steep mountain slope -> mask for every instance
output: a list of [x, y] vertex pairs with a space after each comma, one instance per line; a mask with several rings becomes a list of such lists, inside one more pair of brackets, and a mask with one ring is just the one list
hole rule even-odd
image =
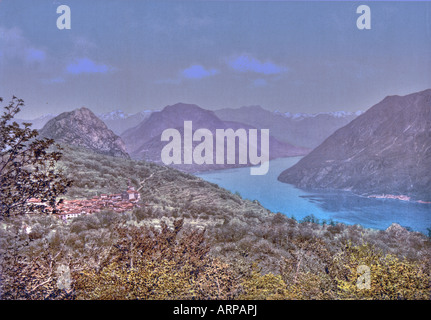
[[119, 136], [115, 135], [93, 112], [84, 107], [70, 112], [65, 112], [50, 120], [45, 125], [40, 131], [40, 135], [46, 137], [54, 139], [57, 142], [84, 147], [97, 152], [108, 155], [120, 157], [129, 157], [125, 149], [124, 143]]
[[312, 149], [320, 144], [331, 134], [357, 117], [356, 113], [331, 113], [291, 115], [268, 111], [259, 106], [246, 106], [236, 109], [227, 108], [214, 111], [217, 116], [221, 119], [235, 121], [247, 124], [260, 129], [267, 128], [275, 138], [281, 141], [290, 143], [297, 146], [301, 146]]
[[403, 96], [389, 96], [344, 127], [338, 130], [294, 166], [281, 173], [278, 180], [304, 188], [342, 189], [366, 195], [379, 194], [406, 195], [419, 199], [426, 200], [431, 200], [431, 177], [429, 173], [431, 168], [431, 88], [424, 91]]
[[146, 119], [136, 126], [125, 131], [121, 136], [126, 145], [128, 152], [133, 153], [145, 143], [155, 137], [159, 136], [166, 128], [178, 128], [183, 126], [185, 120], [192, 120], [194, 128], [216, 127], [223, 128], [224, 126], [223, 122], [211, 111], [205, 110], [196, 105], [192, 104], [177, 103], [176, 105], [167, 106], [160, 112], [152, 113], [149, 118]]
[[[161, 163], [161, 152], [167, 142], [161, 140], [161, 135], [164, 130], [170, 128], [177, 129], [184, 137], [184, 121], [192, 121], [193, 132], [198, 129], [203, 128], [210, 130], [213, 135], [213, 146], [215, 146], [215, 135], [216, 129], [231, 129], [235, 130], [242, 128], [247, 130], [255, 128], [246, 124], [230, 121], [222, 121], [213, 112], [201, 108], [196, 105], [179, 103], [174, 105], [165, 107], [161, 112], [154, 113], [139, 125], [125, 132], [122, 137], [131, 156], [136, 159], [144, 159], [152, 162]], [[269, 159], [280, 157], [303, 155], [308, 153], [308, 149], [294, 146], [285, 142], [279, 141], [270, 135], [269, 142]], [[227, 164], [226, 160], [224, 165], [219, 164], [215, 164], [215, 150], [214, 152], [214, 164], [193, 165], [174, 165], [175, 167], [184, 171], [191, 172], [203, 171], [243, 166], [238, 164]], [[194, 147], [201, 142], [193, 142]], [[258, 143], [258, 152], [260, 155], [260, 149]], [[238, 146], [236, 149], [238, 158]]]

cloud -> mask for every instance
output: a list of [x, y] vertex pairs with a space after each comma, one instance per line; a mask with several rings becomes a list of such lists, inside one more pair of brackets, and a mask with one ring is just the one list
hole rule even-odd
[[95, 73], [100, 73], [104, 74], [108, 72], [112, 69], [108, 65], [102, 64], [98, 64], [88, 58], [81, 58], [76, 60], [74, 63], [70, 63], [67, 67], [66, 69], [69, 74], [76, 74], [74, 75], [86, 73], [88, 74]]
[[255, 58], [248, 55], [242, 55], [228, 60], [228, 65], [236, 71], [241, 72], [252, 72], [267, 75], [280, 74], [286, 72], [287, 68], [275, 64], [269, 61], [262, 62]]
[[174, 84], [178, 85], [188, 80], [197, 80], [213, 76], [219, 73], [219, 70], [214, 68], [208, 69], [200, 65], [192, 65], [185, 69], [181, 70], [177, 73], [176, 77], [158, 80], [154, 81], [154, 83], [159, 84]]
[[40, 62], [44, 61], [46, 57], [46, 53], [42, 50], [37, 49], [33, 48], [30, 48], [27, 50], [26, 61], [31, 62]]
[[182, 72], [182, 76], [188, 79], [200, 79], [215, 75], [219, 73], [218, 70], [214, 69], [207, 69], [200, 65], [193, 65], [188, 68], [184, 69]]
[[27, 39], [23, 37], [21, 29], [15, 28], [8, 29], [0, 27], [0, 47], [3, 48], [2, 54], [0, 56], [2, 58], [9, 62], [14, 62], [20, 64], [24, 63], [41, 62], [45, 61], [47, 56], [45, 51], [41, 49], [34, 47]]

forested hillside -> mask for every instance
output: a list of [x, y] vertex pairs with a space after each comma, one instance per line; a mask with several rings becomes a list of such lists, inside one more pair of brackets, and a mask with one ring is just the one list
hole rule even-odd
[[[431, 241], [422, 234], [408, 231], [396, 224], [384, 231], [344, 225], [331, 221], [318, 221], [311, 215], [302, 221], [266, 210], [256, 201], [249, 201], [192, 175], [146, 162], [108, 156], [66, 146], [59, 165], [74, 182], [65, 197], [80, 198], [122, 190], [130, 184], [140, 189], [143, 206], [130, 212], [121, 214], [105, 211], [64, 222], [55, 217], [36, 214], [4, 219], [1, 223], [0, 233], [1, 267], [1, 299], [363, 299], [430, 299]], [[369, 268], [371, 277], [370, 289], [359, 289], [356, 281], [361, 274], [360, 264]]]

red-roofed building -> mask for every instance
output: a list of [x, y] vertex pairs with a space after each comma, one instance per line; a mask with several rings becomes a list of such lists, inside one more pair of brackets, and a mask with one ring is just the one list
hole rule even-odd
[[[140, 194], [136, 191], [134, 187], [128, 187], [128, 190], [122, 193], [109, 195], [107, 194], [103, 194], [99, 197], [94, 197], [91, 199], [86, 199], [62, 200], [57, 206], [55, 214], [62, 219], [65, 220], [77, 217], [81, 215], [99, 212], [103, 209], [110, 209], [116, 212], [120, 213], [131, 210], [135, 207], [139, 207]], [[35, 199], [31, 199], [31, 203], [37, 203]], [[50, 211], [54, 213], [54, 210]]]

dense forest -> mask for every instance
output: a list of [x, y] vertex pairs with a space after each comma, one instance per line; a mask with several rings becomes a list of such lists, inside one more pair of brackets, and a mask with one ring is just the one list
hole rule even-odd
[[[63, 146], [63, 158], [56, 164], [73, 183], [63, 198], [88, 198], [101, 193], [114, 193], [125, 189], [129, 185], [139, 187], [143, 206], [126, 213], [107, 211], [78, 217], [65, 222], [52, 215], [32, 214], [7, 217], [0, 221], [0, 250], [1, 260], [0, 299], [332, 299], [430, 299], [431, 247], [430, 238], [418, 232], [411, 232], [395, 224], [385, 230], [366, 229], [358, 225], [346, 225], [332, 221], [318, 221], [312, 214], [300, 221], [280, 213], [271, 212], [261, 206], [257, 200], [251, 201], [192, 175], [150, 163], [106, 156], [75, 147]], [[370, 285], [364, 288], [359, 282], [364, 276], [364, 265], [369, 274]]]

